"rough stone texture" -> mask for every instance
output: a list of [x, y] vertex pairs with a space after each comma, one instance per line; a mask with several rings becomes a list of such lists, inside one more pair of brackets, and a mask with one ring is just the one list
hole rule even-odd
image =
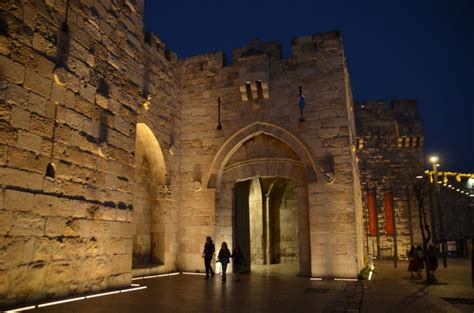
[[[154, 35], [143, 31], [143, 1], [72, 1], [67, 9], [64, 1], [7, 1], [2, 2], [1, 24], [6, 26], [0, 34], [0, 201], [0, 305], [28, 302], [128, 285], [133, 275], [181, 270], [194, 271], [203, 269], [201, 254], [204, 237], [211, 235], [217, 241], [234, 242], [233, 189], [235, 182], [259, 178], [270, 195], [269, 208], [280, 217], [272, 222], [268, 246], [280, 247], [270, 257], [280, 262], [298, 263], [300, 274], [322, 277], [356, 277], [363, 266], [364, 236], [360, 183], [355, 147], [355, 118], [349, 78], [340, 33], [332, 32], [296, 38], [292, 43], [292, 57], [282, 60], [280, 44], [255, 42], [234, 50], [233, 65], [227, 67], [223, 53], [211, 53], [180, 60]], [[299, 100], [300, 89], [305, 99], [304, 121], [300, 121]], [[270, 182], [277, 184], [273, 198], [269, 188]]]
[[[0, 183], [1, 187], [0, 228], [0, 305], [33, 301], [42, 298], [51, 298], [129, 285], [132, 275], [132, 253], [139, 244], [132, 239], [138, 236], [132, 221], [141, 221], [134, 209], [144, 199], [154, 205], [146, 208], [158, 221], [149, 218], [150, 229], [144, 236], [150, 236], [149, 245], [156, 249], [151, 255], [168, 262], [158, 270], [165, 272], [177, 268], [177, 215], [174, 203], [179, 193], [179, 167], [180, 97], [178, 64], [174, 53], [164, 53], [162, 41], [151, 35], [146, 43], [143, 39], [143, 1], [131, 2], [125, 7], [122, 1], [69, 1], [68, 21], [64, 21], [66, 9], [64, 1], [2, 1], [0, 18], [2, 27], [0, 35], [0, 116], [1, 156]], [[135, 154], [143, 154], [141, 145], [150, 143], [149, 136], [140, 133], [136, 123], [147, 125], [163, 155], [159, 169], [152, 169], [138, 180], [144, 166], [141, 158], [135, 159]], [[144, 184], [155, 190], [149, 196], [133, 192]], [[67, 23], [68, 33], [60, 29], [63, 22]], [[167, 188], [161, 194], [159, 184]], [[174, 150], [174, 156], [168, 152], [171, 146]], [[143, 107], [147, 100], [149, 109]]]
[[[380, 258], [393, 257], [395, 249], [394, 237], [386, 234], [385, 221], [385, 212], [383, 196], [387, 192], [392, 194], [398, 256], [404, 258], [411, 244], [417, 245], [422, 243], [419, 221], [418, 205], [414, 193], [413, 186], [416, 180], [416, 176], [423, 175], [423, 130], [416, 100], [395, 100], [390, 103], [383, 101], [371, 101], [356, 103], [355, 107], [357, 131], [357, 152], [361, 177], [360, 181], [362, 186], [365, 218], [367, 223], [367, 192], [375, 192], [376, 198], [378, 233], [374, 236], [367, 236], [365, 243], [365, 249], [369, 253]], [[369, 230], [366, 222], [366, 232]]]

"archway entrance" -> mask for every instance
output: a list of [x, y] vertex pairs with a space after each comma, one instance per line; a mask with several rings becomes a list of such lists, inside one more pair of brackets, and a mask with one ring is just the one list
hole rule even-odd
[[159, 187], [165, 184], [166, 174], [163, 154], [159, 144], [153, 133], [147, 125], [143, 123], [137, 123], [135, 154], [135, 173], [133, 221], [134, 227], [132, 263], [132, 268], [136, 269], [162, 266], [165, 262], [165, 222], [161, 213], [163, 206], [159, 193]]
[[234, 218], [233, 229], [234, 242], [239, 244], [247, 259], [247, 265], [243, 271], [269, 269], [268, 266], [279, 264], [279, 268], [288, 272], [299, 273], [299, 240], [297, 187], [291, 179], [280, 177], [257, 177], [252, 179], [236, 182], [233, 189], [233, 214]]
[[[208, 186], [215, 184], [217, 190], [216, 197], [216, 242], [225, 241], [233, 245], [239, 243], [243, 249], [252, 271], [259, 267], [273, 268], [277, 264], [286, 264], [294, 267], [293, 272], [308, 277], [311, 272], [311, 253], [310, 249], [308, 181], [315, 179], [313, 168], [305, 149], [299, 142], [281, 129], [266, 124], [262, 125], [257, 124], [237, 133], [236, 137], [232, 137], [222, 146], [213, 163], [216, 173], [210, 172]], [[254, 127], [267, 128], [265, 133], [259, 128], [252, 135], [246, 132]], [[247, 133], [239, 140], [237, 138], [241, 132]], [[276, 131], [279, 136], [271, 132]]]

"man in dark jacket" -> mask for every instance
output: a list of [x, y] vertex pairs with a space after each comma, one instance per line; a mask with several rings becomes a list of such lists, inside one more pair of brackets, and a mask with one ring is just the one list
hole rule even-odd
[[204, 246], [204, 250], [202, 254], [202, 256], [204, 259], [206, 274], [206, 275], [205, 279], [209, 279], [209, 275], [214, 278], [214, 272], [211, 266], [211, 262], [214, 256], [215, 250], [215, 246], [210, 236], [206, 237], [206, 242]]

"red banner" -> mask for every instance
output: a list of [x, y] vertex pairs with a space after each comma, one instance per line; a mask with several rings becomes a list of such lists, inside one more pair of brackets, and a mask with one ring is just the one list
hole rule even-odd
[[368, 232], [370, 236], [376, 236], [377, 234], [377, 226], [376, 207], [375, 194], [372, 192], [367, 192], [367, 198], [368, 218]]
[[392, 196], [390, 192], [385, 192], [384, 195], [384, 201], [385, 221], [385, 226], [386, 234], [389, 235], [394, 235], [393, 211], [392, 200]]

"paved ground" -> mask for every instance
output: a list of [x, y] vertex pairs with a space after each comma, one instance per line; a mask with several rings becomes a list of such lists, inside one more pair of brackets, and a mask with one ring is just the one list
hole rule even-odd
[[295, 276], [293, 271], [278, 266], [258, 268], [250, 275], [243, 275], [241, 282], [234, 282], [230, 274], [226, 284], [222, 284], [217, 276], [211, 280], [204, 280], [203, 276], [183, 275], [135, 281], [149, 287], [143, 290], [68, 303], [34, 310], [27, 312], [125, 312], [239, 312], [320, 312], [324, 313], [335, 312], [425, 312], [433, 313], [440, 312], [474, 312], [474, 306], [455, 306], [439, 298], [438, 296], [474, 298], [473, 290], [470, 284], [470, 275], [466, 261], [450, 261], [449, 269], [440, 269], [438, 277], [447, 284], [426, 287], [415, 280], [411, 280], [406, 269], [406, 262], [399, 262], [399, 269], [393, 269], [393, 263], [379, 260], [376, 264], [376, 272], [372, 281], [356, 282], [315, 281]]
[[[410, 274], [407, 270], [408, 265], [406, 261], [399, 261], [396, 270], [392, 262], [388, 261], [375, 261], [376, 270], [373, 280], [365, 285], [362, 311], [367, 312], [456, 312], [474, 313], [474, 291], [471, 280], [470, 260], [464, 259], [448, 259], [448, 267], [443, 269], [441, 259], [440, 260], [441, 266], [435, 274], [438, 279], [439, 283], [434, 285], [425, 285], [422, 281], [410, 278]], [[449, 303], [444, 299], [449, 299], [454, 305]], [[463, 304], [459, 302], [471, 302], [471, 304]]]

